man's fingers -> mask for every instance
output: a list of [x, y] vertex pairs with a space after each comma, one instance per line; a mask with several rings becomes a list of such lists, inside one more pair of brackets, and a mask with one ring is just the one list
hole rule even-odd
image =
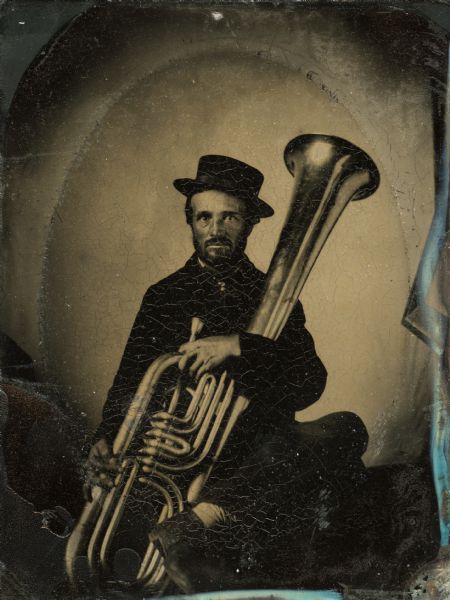
[[180, 359], [179, 363], [179, 368], [181, 371], [184, 370], [188, 362], [194, 358], [198, 353], [198, 349], [196, 349], [188, 352], [184, 354], [183, 355]]
[[101, 457], [95, 456], [91, 456], [88, 460], [88, 467], [100, 468], [104, 466], [105, 464], [105, 460]]
[[97, 457], [97, 458], [101, 457], [105, 459], [110, 457], [111, 455], [111, 451], [109, 446], [105, 439], [101, 439], [94, 445], [91, 451], [91, 452], [92, 457]]
[[99, 446], [101, 447], [96, 446], [98, 447], [95, 447], [94, 457], [105, 460], [109, 458], [111, 455], [109, 448], [107, 447]]
[[179, 370], [182, 371], [183, 371], [186, 366], [187, 360], [188, 360], [188, 356], [183, 354], [178, 363]]
[[211, 341], [206, 338], [205, 340], [197, 340], [193, 342], [188, 342], [180, 346], [179, 350], [182, 354], [178, 364], [180, 370], [183, 371], [191, 360], [195, 358], [194, 362], [190, 365], [189, 370], [191, 376], [195, 375], [197, 379], [211, 368], [216, 366], [221, 362], [217, 358], [217, 344], [212, 344]]
[[[104, 473], [93, 473], [88, 475], [88, 481], [84, 484], [83, 489], [83, 493], [85, 497], [91, 493], [93, 487], [99, 487], [108, 490], [112, 488], [114, 484], [112, 478], [108, 475]], [[89, 488], [89, 491], [86, 489]]]
[[205, 373], [211, 369], [213, 367], [212, 360], [208, 359], [201, 365], [197, 371], [196, 375], [195, 375], [197, 380]]
[[99, 480], [101, 485], [106, 486], [110, 488], [113, 487], [114, 482], [113, 481], [110, 475], [102, 471], [99, 475]]
[[117, 457], [112, 454], [109, 444], [106, 440], [101, 439], [93, 446], [85, 465], [87, 481], [83, 487], [83, 495], [87, 501], [91, 501], [92, 497], [92, 488], [95, 486], [108, 490], [113, 487], [115, 479], [121, 468]]
[[[93, 486], [99, 486], [105, 489], [110, 489], [114, 484], [115, 477], [121, 472], [121, 468], [116, 457], [111, 457], [106, 461], [95, 460], [91, 459], [86, 466], [87, 476], [87, 484], [90, 489]], [[86, 499], [88, 499], [90, 492], [83, 490], [83, 493]]]
[[195, 340], [195, 341], [183, 343], [179, 348], [178, 351], [184, 354], [184, 353], [188, 353], [195, 352], [199, 349], [204, 345], [204, 340]]
[[106, 460], [104, 459], [100, 459], [92, 457], [88, 462], [88, 469], [100, 470], [104, 470], [115, 473], [119, 470], [119, 464], [116, 457], [110, 457]]
[[100, 472], [92, 472], [88, 473], [88, 478], [87, 485], [91, 488], [97, 486], [107, 490], [113, 487], [114, 483], [113, 479], [110, 474], [104, 472], [98, 473]]
[[207, 360], [207, 357], [202, 353], [203, 354], [198, 354], [196, 359], [192, 364], [189, 369], [191, 376], [195, 375], [199, 367], [204, 364]]
[[192, 350], [193, 343], [191, 342], [186, 342], [179, 346], [178, 352], [183, 353], [183, 354]]

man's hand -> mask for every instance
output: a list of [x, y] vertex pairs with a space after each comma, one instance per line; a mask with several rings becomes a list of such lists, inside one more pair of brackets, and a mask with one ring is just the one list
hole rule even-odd
[[189, 369], [190, 374], [198, 379], [206, 372], [218, 366], [230, 357], [236, 356], [240, 356], [241, 352], [239, 336], [237, 334], [228, 336], [213, 336], [180, 345], [179, 351], [182, 355], [179, 362], [179, 366], [180, 370], [184, 370], [187, 364], [191, 362]]
[[104, 439], [100, 439], [95, 443], [90, 452], [85, 465], [87, 473], [87, 482], [83, 487], [83, 492], [86, 500], [91, 501], [91, 487], [98, 486], [108, 489], [112, 487], [114, 478], [119, 469], [117, 458], [113, 456], [108, 442]]

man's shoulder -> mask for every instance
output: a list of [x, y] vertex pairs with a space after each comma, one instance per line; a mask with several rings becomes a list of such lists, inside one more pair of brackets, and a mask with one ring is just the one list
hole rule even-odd
[[265, 281], [267, 276], [267, 273], [265, 273], [257, 268], [251, 261], [248, 261], [248, 265], [249, 271], [250, 271], [253, 278], [259, 281]]
[[154, 298], [161, 297], [167, 294], [168, 292], [173, 293], [174, 290], [180, 289], [180, 286], [184, 286], [186, 282], [192, 279], [192, 267], [188, 261], [184, 266], [155, 283], [150, 285], [147, 290], [144, 298]]
[[175, 284], [182, 279], [186, 279], [188, 275], [188, 271], [184, 265], [183, 267], [172, 273], [155, 283], [150, 286], [149, 289], [161, 289], [170, 287]]

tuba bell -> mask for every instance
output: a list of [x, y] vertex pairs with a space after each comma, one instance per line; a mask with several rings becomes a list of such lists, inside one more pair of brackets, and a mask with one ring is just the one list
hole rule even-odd
[[[68, 577], [75, 586], [83, 585], [104, 590], [113, 589], [157, 595], [162, 594], [168, 582], [163, 556], [147, 535], [156, 525], [182, 511], [198, 497], [239, 417], [249, 404], [248, 399], [235, 393], [235, 383], [224, 370], [220, 377], [206, 372], [195, 385], [178, 372], [179, 354], [162, 355], [151, 364], [138, 388], [113, 444], [113, 452], [118, 458], [121, 469], [111, 490], [93, 487], [91, 502], [87, 503], [68, 541], [65, 560]], [[261, 302], [246, 331], [275, 340], [279, 337], [320, 252], [338, 219], [349, 202], [365, 198], [375, 192], [379, 184], [379, 173], [372, 159], [358, 147], [341, 138], [317, 134], [296, 136], [287, 146], [284, 153], [285, 163], [294, 180], [294, 190], [289, 211], [270, 265]], [[151, 472], [144, 472], [136, 457], [144, 438], [153, 450]], [[191, 341], [200, 333], [202, 322], [193, 318]], [[121, 566], [124, 559], [133, 562], [134, 568], [124, 573]]]

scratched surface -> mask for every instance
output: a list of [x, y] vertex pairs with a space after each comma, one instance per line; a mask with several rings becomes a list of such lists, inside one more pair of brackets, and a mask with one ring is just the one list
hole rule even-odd
[[[67, 539], [83, 508], [84, 461], [96, 429], [112, 444], [138, 384], [150, 362], [189, 339], [191, 317], [200, 316], [206, 324], [201, 336], [241, 334], [241, 356], [227, 367], [251, 401], [201, 498], [223, 507], [234, 526], [204, 534], [194, 550], [220, 564], [225, 555], [233, 572], [216, 573], [199, 591], [266, 588], [247, 595], [278, 598], [277, 588], [311, 588], [317, 592], [279, 592], [281, 598], [315, 599], [371, 597], [405, 597], [416, 572], [415, 592], [425, 597], [428, 566], [448, 538], [446, 430], [446, 354], [431, 343], [429, 313], [446, 326], [446, 267], [427, 269], [425, 246], [439, 258], [446, 229], [429, 234], [435, 211], [435, 175], [446, 193], [445, 173], [434, 168], [445, 148], [446, 44], [444, 33], [422, 13], [408, 15], [403, 9], [293, 6], [123, 6], [116, 3], [88, 10], [88, 3], [67, 3], [50, 8], [35, 1], [26, 6], [12, 0], [7, 7], [1, 80], [6, 118], [3, 187], [2, 347], [0, 556], [2, 597], [70, 597], [62, 563]], [[367, 150], [380, 171], [381, 186], [372, 197], [347, 207], [315, 266], [279, 344], [243, 333], [262, 293], [264, 278], [293, 193], [293, 181], [282, 160], [287, 141], [305, 132], [338, 135]], [[213, 277], [198, 262], [183, 208], [184, 199], [171, 184], [175, 178], [195, 177], [198, 161], [205, 154], [224, 154], [244, 161], [265, 173], [260, 196], [274, 208], [275, 215], [256, 224], [247, 242], [247, 260], [232, 272]], [[123, 535], [146, 542], [162, 498], [139, 492], [133, 496]], [[344, 411], [356, 421], [328, 417]], [[171, 583], [165, 593], [176, 594], [181, 590]], [[48, 40], [76, 14], [69, 27]], [[133, 563], [120, 571], [126, 579]]]

